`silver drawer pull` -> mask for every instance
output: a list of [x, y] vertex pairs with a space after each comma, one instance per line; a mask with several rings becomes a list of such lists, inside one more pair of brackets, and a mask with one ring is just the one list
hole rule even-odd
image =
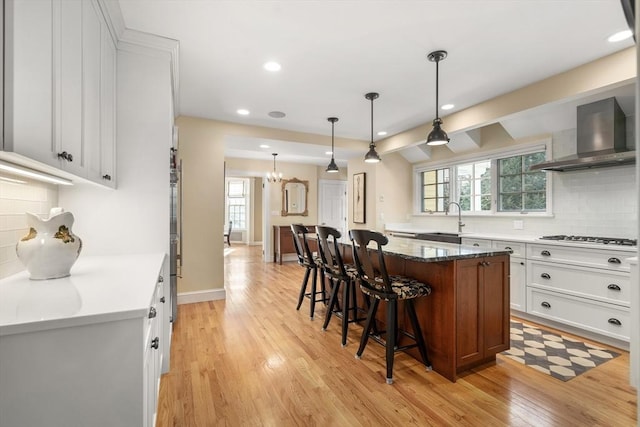
[[507, 246], [503, 249], [510, 251], [512, 253], [514, 252], [512, 248], [508, 246]]
[[539, 276], [542, 278], [547, 279], [551, 279], [551, 276], [547, 273], [543, 273]]
[[541, 303], [541, 306], [547, 308], [551, 308], [551, 304], [545, 301]]
[[621, 264], [621, 260], [620, 259], [615, 257], [612, 257], [608, 259], [608, 263], [617, 264]]
[[616, 284], [610, 284], [606, 287], [610, 290], [619, 291], [621, 291], [621, 288]]
[[158, 349], [159, 345], [159, 337], [155, 337], [152, 341], [151, 344], [151, 348], [156, 349]]
[[617, 319], [615, 318], [609, 318], [608, 321], [608, 323], [613, 325], [620, 326], [623, 324]]
[[156, 309], [153, 307], [151, 307], [149, 313], [148, 318], [151, 319], [156, 317], [157, 313]]
[[544, 251], [541, 251], [541, 255], [544, 256], [551, 256], [550, 252], [546, 250], [542, 250]]
[[481, 246], [477, 243], [474, 243], [473, 245], [474, 247], [478, 247]]

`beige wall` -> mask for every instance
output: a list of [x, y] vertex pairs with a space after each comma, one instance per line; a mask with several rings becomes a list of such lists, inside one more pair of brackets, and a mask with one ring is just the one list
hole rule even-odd
[[262, 178], [256, 177], [252, 179], [252, 212], [253, 236], [249, 242], [252, 243], [257, 242], [261, 242], [263, 238], [262, 235], [263, 217], [262, 213], [263, 209], [263, 197]]
[[[326, 136], [301, 133], [256, 126], [247, 126], [231, 123], [184, 116], [178, 118], [176, 122], [179, 129], [179, 155], [183, 163], [183, 228], [182, 232], [183, 258], [182, 278], [179, 283], [179, 293], [203, 293], [224, 288], [223, 242], [220, 235], [224, 225], [224, 140], [226, 136], [246, 136], [258, 138], [273, 139], [329, 146]], [[272, 184], [263, 191], [263, 200], [269, 200], [269, 213], [278, 212], [270, 217], [271, 223], [282, 225], [298, 221], [313, 225], [317, 220], [317, 196], [318, 166], [277, 162], [277, 169], [283, 172], [285, 178], [296, 178], [309, 181], [309, 216], [280, 216], [281, 204], [281, 184]], [[272, 159], [259, 160], [235, 159], [226, 159], [227, 173], [240, 170], [246, 172], [244, 176], [261, 177], [273, 168]], [[335, 142], [336, 147], [362, 147], [364, 142], [336, 137]]]

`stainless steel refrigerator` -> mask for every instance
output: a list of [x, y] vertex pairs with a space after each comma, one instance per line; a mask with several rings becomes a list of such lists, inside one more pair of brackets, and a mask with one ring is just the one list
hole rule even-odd
[[179, 262], [181, 265], [180, 236], [180, 232], [179, 215], [178, 210], [181, 204], [179, 202], [180, 193], [181, 163], [177, 160], [177, 150], [171, 147], [170, 156], [170, 252], [169, 256], [170, 278], [171, 322], [175, 323], [177, 320], [177, 282]]

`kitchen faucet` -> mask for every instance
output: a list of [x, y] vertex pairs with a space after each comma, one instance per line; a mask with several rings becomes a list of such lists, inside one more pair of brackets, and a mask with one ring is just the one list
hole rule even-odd
[[466, 225], [461, 221], [461, 208], [458, 202], [453, 201], [448, 204], [446, 209], [445, 210], [445, 215], [448, 215], [449, 211], [449, 207], [452, 205], [456, 205], [458, 208], [458, 233], [462, 233], [462, 227]]

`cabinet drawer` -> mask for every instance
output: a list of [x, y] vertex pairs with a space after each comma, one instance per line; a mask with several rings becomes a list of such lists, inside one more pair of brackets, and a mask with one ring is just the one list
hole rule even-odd
[[492, 244], [491, 240], [481, 239], [467, 238], [463, 237], [461, 240], [461, 245], [465, 246], [469, 246], [485, 248], [491, 248]]
[[535, 261], [528, 261], [528, 284], [530, 285], [554, 289], [581, 297], [594, 298], [611, 303], [629, 306], [631, 298], [630, 293], [630, 278], [628, 273], [585, 268], [575, 268], [564, 265], [539, 262]]
[[569, 325], [629, 342], [630, 332], [630, 316], [629, 309], [622, 307], [568, 295], [564, 295], [532, 287], [527, 287], [527, 312], [531, 314], [546, 318]]
[[512, 251], [511, 256], [520, 257], [524, 257], [526, 251], [525, 249], [526, 247], [525, 243], [509, 241], [497, 240], [492, 242], [492, 247], [498, 249], [506, 249]]
[[592, 249], [577, 247], [569, 247], [556, 245], [534, 244], [527, 244], [527, 258], [533, 260], [540, 260], [592, 267], [603, 268], [616, 271], [630, 271], [630, 266], [627, 260], [634, 253], [611, 250]]

